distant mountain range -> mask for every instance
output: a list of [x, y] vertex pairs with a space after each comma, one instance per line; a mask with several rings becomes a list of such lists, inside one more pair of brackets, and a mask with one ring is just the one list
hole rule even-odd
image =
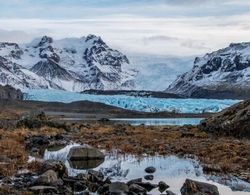
[[[208, 98], [222, 98], [243, 99], [250, 98], [250, 43], [237, 43], [223, 49], [207, 54], [202, 57], [196, 57], [192, 68], [193, 61], [191, 57], [182, 58], [178, 57], [162, 56], [142, 54], [132, 54], [128, 57], [120, 52], [109, 47], [101, 38], [94, 35], [87, 35], [89, 36], [78, 38], [67, 38], [59, 40], [53, 40], [53, 38], [46, 36], [38, 38], [27, 44], [21, 44], [5, 42], [0, 43], [0, 85], [9, 85], [21, 90], [32, 89], [60, 89], [69, 91], [78, 92], [89, 90], [106, 91], [136, 90], [151, 91], [161, 91], [170, 94], [175, 94], [179, 97]], [[176, 80], [176, 75], [180, 75]]]
[[195, 59], [193, 69], [183, 74], [176, 79], [165, 91], [165, 92], [178, 94], [186, 97], [201, 98], [219, 98], [246, 99], [250, 99], [250, 42], [231, 44], [230, 43], [229, 47], [207, 54], [202, 57], [198, 57]]
[[127, 57], [120, 52], [109, 47], [101, 38], [94, 35], [88, 35], [87, 37], [77, 38], [68, 38], [54, 41], [51, 37], [46, 36], [36, 39], [30, 43], [21, 45], [14, 43], [10, 43], [6, 42], [0, 43], [0, 85], [10, 85], [21, 90], [30, 89], [60, 89], [77, 92], [90, 89], [104, 90], [131, 89], [135, 87], [134, 81], [137, 71], [129, 68], [129, 61]]

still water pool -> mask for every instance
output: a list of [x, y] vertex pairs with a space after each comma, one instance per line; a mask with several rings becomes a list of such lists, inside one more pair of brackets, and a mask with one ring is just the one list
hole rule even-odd
[[[105, 160], [83, 161], [71, 161], [66, 158], [70, 149], [75, 146], [79, 146], [77, 143], [60, 148], [54, 149], [47, 149], [44, 154], [44, 159], [46, 160], [50, 159], [57, 160], [64, 162], [68, 170], [69, 175], [74, 176], [80, 173], [86, 173], [87, 170], [92, 169], [100, 171], [106, 176], [110, 176], [112, 181], [122, 181], [126, 182], [127, 180], [143, 177], [147, 174], [143, 171], [147, 166], [152, 166], [156, 168], [156, 172], [154, 174], [154, 178], [150, 183], [158, 183], [160, 180], [165, 182], [171, 187], [168, 189], [180, 195], [180, 190], [185, 180], [188, 178], [199, 181], [210, 183], [216, 185], [218, 188], [221, 195], [245, 195], [250, 193], [250, 184], [234, 177], [227, 176], [223, 177], [211, 176], [207, 176], [203, 174], [202, 167], [197, 160], [186, 158], [180, 158], [176, 156], [145, 156], [139, 157], [131, 155], [121, 155], [116, 152], [106, 153]], [[149, 192], [151, 194], [160, 194], [157, 190]], [[233, 188], [236, 191], [232, 191]]]

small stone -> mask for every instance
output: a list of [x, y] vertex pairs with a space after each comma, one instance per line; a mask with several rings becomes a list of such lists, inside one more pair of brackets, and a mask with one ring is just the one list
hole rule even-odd
[[67, 176], [68, 175], [66, 166], [65, 166], [63, 162], [59, 161], [51, 160], [47, 160], [43, 162], [42, 167], [41, 165], [40, 173], [43, 173], [48, 170], [52, 170], [56, 172], [60, 178], [64, 176]]
[[153, 180], [154, 178], [154, 176], [152, 175], [145, 175], [144, 178], [146, 180]]
[[149, 168], [148, 166], [145, 170], [145, 172], [151, 174], [155, 172], [156, 170], [156, 168], [151, 166]]
[[158, 184], [158, 190], [162, 193], [167, 189], [170, 187], [165, 183], [166, 182], [160, 181]]

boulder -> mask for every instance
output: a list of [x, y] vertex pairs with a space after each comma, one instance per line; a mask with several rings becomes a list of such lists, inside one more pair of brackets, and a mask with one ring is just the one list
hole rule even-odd
[[99, 159], [103, 159], [105, 158], [104, 154], [100, 151], [96, 149], [91, 147], [81, 146], [74, 146], [76, 147], [72, 147], [69, 152], [67, 158], [72, 161], [77, 160], [90, 160]]
[[250, 100], [246, 100], [246, 101], [241, 102], [230, 107], [202, 121], [201, 122], [199, 126], [200, 129], [212, 134], [226, 136], [232, 136], [238, 138], [250, 138]]
[[124, 195], [128, 193], [129, 192], [129, 188], [128, 185], [122, 182], [114, 182], [110, 184], [109, 187], [109, 192], [112, 194], [120, 195]]
[[35, 183], [39, 184], [40, 185], [52, 185], [57, 182], [58, 178], [57, 174], [56, 172], [52, 170], [49, 170], [47, 171], [38, 177]]
[[52, 170], [56, 172], [59, 178], [64, 177], [62, 176], [66, 176], [68, 175], [66, 166], [65, 166], [63, 162], [59, 161], [51, 160], [47, 160], [43, 162], [39, 172], [42, 173], [43, 173], [49, 170]]
[[219, 193], [218, 188], [214, 185], [202, 182], [195, 181], [190, 179], [186, 179], [186, 180], [181, 189], [181, 191], [180, 189], [182, 195], [193, 195], [197, 194], [215, 195], [219, 195]]

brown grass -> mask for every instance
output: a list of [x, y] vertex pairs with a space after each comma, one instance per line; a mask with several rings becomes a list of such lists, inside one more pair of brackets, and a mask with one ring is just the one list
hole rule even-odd
[[10, 162], [6, 163], [1, 163], [0, 167], [0, 171], [2, 175], [6, 175], [9, 176], [16, 172], [16, 171], [24, 166], [28, 159], [28, 156], [26, 151], [25, 150], [24, 140], [26, 133], [27, 132], [23, 129], [19, 129], [18, 131], [8, 131], [0, 130], [1, 137], [0, 142], [0, 151], [2, 156], [5, 156], [10, 159]]

